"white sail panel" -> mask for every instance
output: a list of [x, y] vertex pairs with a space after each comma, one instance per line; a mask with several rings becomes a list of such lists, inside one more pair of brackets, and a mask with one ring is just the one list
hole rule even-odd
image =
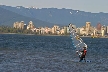
[[72, 24], [69, 24], [69, 27], [68, 25], [70, 34], [72, 41], [72, 45], [73, 43], [74, 48], [76, 48], [76, 51], [82, 50], [84, 46], [85, 47], [87, 48], [87, 46], [80, 37], [80, 36], [76, 34], [76, 32], [75, 28], [72, 27]]

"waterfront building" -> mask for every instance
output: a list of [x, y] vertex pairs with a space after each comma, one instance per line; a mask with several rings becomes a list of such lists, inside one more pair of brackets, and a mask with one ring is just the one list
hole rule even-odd
[[68, 26], [67, 28], [67, 33], [70, 33]]
[[97, 29], [95, 27], [91, 26], [88, 34], [91, 35], [92, 32], [95, 36], [97, 33]]
[[41, 27], [40, 30], [41, 28], [41, 34], [45, 34], [45, 28]]
[[97, 30], [101, 30], [101, 26], [102, 27], [100, 23], [98, 23], [97, 26]]
[[97, 29], [97, 33], [100, 34], [101, 34], [101, 29], [102, 25], [99, 23], [98, 22], [96, 29]]
[[60, 31], [55, 32], [57, 33], [58, 36], [60, 33]]
[[78, 28], [80, 27], [76, 28], [76, 33], [79, 34], [80, 34], [80, 28]]
[[24, 29], [24, 21], [21, 21], [19, 24], [19, 29]]
[[27, 27], [27, 29], [33, 29], [34, 27], [34, 25], [32, 21], [30, 21]]
[[103, 30], [105, 29], [101, 30], [101, 36], [104, 36], [105, 34], [105, 30]]
[[37, 34], [41, 34], [41, 28], [39, 26], [37, 29], [36, 27], [36, 32]]
[[34, 27], [33, 32], [36, 32], [36, 28], [35, 29]]
[[51, 28], [45, 27], [44, 30], [46, 34], [50, 34], [51, 32]]
[[55, 33], [54, 28], [53, 26], [51, 30], [52, 34], [54, 34]]
[[63, 30], [64, 28], [64, 34], [67, 34], [67, 26], [64, 26]]
[[48, 28], [48, 34], [51, 34], [52, 29], [50, 28]]
[[86, 32], [85, 27], [79, 28], [80, 30], [80, 35], [86, 35]]
[[19, 24], [18, 26], [19, 22], [14, 22], [13, 27], [14, 28], [19, 28]]
[[20, 29], [24, 29], [24, 21], [20, 21], [22, 22], [14, 22], [13, 27], [14, 28]]
[[93, 33], [95, 37], [97, 34], [97, 30], [95, 28]]
[[103, 25], [101, 28], [101, 36], [104, 36], [105, 34], [105, 29]]
[[62, 28], [60, 31], [60, 34], [64, 34], [65, 32], [66, 31]]
[[86, 22], [86, 27], [85, 25], [86, 31], [86, 35], [88, 35], [90, 30], [91, 22]]
[[108, 35], [108, 25], [106, 28], [106, 32]]
[[107, 29], [105, 25], [103, 25], [103, 27], [105, 35], [107, 34]]
[[24, 29], [27, 29], [27, 24], [24, 24]]
[[52, 27], [52, 33], [55, 34], [56, 34], [58, 30], [60, 30], [59, 26], [55, 25]]
[[48, 27], [45, 27], [45, 33], [48, 34]]

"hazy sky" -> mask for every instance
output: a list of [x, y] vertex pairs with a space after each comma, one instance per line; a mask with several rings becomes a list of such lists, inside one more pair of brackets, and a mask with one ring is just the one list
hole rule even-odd
[[40, 8], [53, 8], [51, 7], [58, 8], [67, 8], [71, 9], [84, 11], [89, 12], [103, 12], [108, 13], [108, 0], [0, 0], [0, 4], [12, 6], [21, 6], [28, 7], [32, 6]]

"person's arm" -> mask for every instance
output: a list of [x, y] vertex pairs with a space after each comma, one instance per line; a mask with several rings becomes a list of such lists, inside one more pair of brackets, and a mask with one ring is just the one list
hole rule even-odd
[[83, 50], [79, 50], [79, 52], [85, 52]]

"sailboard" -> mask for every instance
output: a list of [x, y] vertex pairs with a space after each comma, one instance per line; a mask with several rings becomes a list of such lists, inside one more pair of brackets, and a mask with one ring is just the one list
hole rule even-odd
[[80, 37], [76, 32], [76, 29], [74, 28], [72, 24], [69, 24], [68, 29], [69, 27], [70, 36], [72, 40], [73, 47], [75, 48], [77, 53], [78, 53], [79, 56], [81, 56], [82, 52], [79, 52], [83, 50], [83, 46], [84, 48], [85, 46], [87, 51], [87, 44], [83, 42], [85, 41], [81, 40], [83, 39], [81, 38]]

